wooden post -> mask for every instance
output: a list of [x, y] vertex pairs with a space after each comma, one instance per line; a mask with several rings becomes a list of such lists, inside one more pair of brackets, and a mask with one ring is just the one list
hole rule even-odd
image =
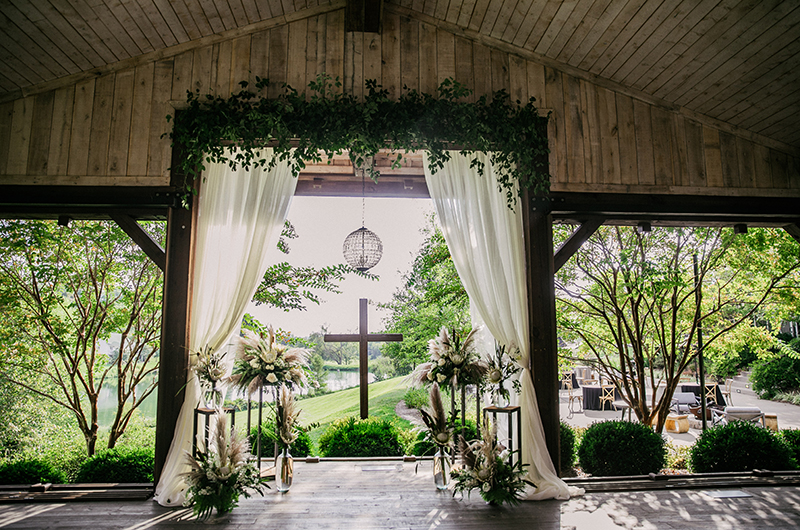
[[[187, 208], [177, 204], [169, 209], [167, 227], [166, 262], [162, 303], [162, 325], [160, 349], [156, 428], [154, 484], [158, 484], [174, 435], [177, 421], [184, 400], [189, 362], [189, 322], [191, 295], [192, 247], [194, 217], [193, 202], [190, 197]], [[171, 178], [173, 186], [180, 190], [183, 184], [183, 176], [173, 169]], [[172, 168], [179, 167], [180, 148], [173, 146]]]
[[558, 371], [554, 271], [554, 262], [551, 207], [549, 197], [532, 196], [526, 191], [522, 199], [525, 247], [530, 333], [531, 370], [548, 451], [555, 467], [556, 471], [560, 473], [560, 425], [558, 391]]

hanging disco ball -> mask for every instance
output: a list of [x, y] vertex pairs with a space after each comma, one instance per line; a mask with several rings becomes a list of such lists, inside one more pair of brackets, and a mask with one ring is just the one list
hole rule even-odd
[[343, 244], [343, 252], [346, 262], [351, 266], [359, 271], [363, 272], [375, 266], [380, 260], [382, 256], [382, 243], [380, 239], [376, 234], [362, 226], [348, 235]]

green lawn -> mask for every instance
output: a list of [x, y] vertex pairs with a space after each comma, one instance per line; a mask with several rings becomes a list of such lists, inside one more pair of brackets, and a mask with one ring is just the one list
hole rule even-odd
[[[316, 397], [300, 400], [297, 404], [302, 411], [299, 418], [300, 424], [307, 425], [319, 422], [319, 426], [310, 431], [310, 435], [315, 444], [321, 435], [331, 422], [339, 418], [359, 415], [359, 388], [355, 387]], [[394, 421], [399, 427], [409, 430], [413, 427], [411, 423], [396, 416], [394, 411], [398, 402], [402, 400], [408, 386], [404, 376], [369, 384], [369, 416], [389, 419]], [[247, 412], [237, 412], [236, 425], [247, 426]], [[257, 411], [253, 410], [252, 423], [257, 423]]]

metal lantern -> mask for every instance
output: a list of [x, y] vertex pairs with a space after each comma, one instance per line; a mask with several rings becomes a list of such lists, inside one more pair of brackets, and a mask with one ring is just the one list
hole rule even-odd
[[363, 272], [375, 266], [381, 259], [383, 250], [380, 238], [373, 232], [363, 226], [348, 235], [343, 244], [343, 251], [344, 257], [347, 263], [359, 271]]

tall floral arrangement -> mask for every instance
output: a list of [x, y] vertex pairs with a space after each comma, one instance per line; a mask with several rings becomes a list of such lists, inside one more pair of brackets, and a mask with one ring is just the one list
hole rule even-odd
[[295, 426], [298, 417], [301, 411], [297, 407], [295, 399], [290, 389], [286, 385], [281, 385], [278, 397], [276, 415], [277, 440], [282, 449], [287, 448], [292, 445], [297, 438], [297, 432]]
[[193, 365], [193, 369], [204, 392], [210, 394], [210, 401], [218, 403], [221, 405], [223, 392], [218, 387], [219, 382], [225, 377], [225, 368], [223, 361], [227, 353], [222, 353], [212, 350], [211, 346], [206, 346], [194, 354], [197, 358]]
[[496, 424], [489, 425], [488, 422], [484, 422], [482, 439], [469, 442], [465, 441], [463, 437], [459, 437], [459, 448], [461, 456], [462, 465], [461, 469], [453, 469], [451, 476], [454, 481], [454, 492], [469, 493], [473, 490], [477, 489], [483, 499], [491, 504], [499, 505], [506, 503], [514, 505], [519, 503], [527, 485], [531, 483], [522, 478], [525, 473], [524, 466], [519, 459], [514, 465], [507, 462], [508, 451], [496, 441]]
[[457, 388], [472, 384], [479, 384], [489, 369], [485, 362], [480, 359], [475, 346], [475, 341], [477, 329], [473, 329], [463, 337], [457, 330], [449, 331], [443, 326], [437, 338], [429, 340], [429, 361], [418, 366], [411, 376], [414, 383], [425, 385], [435, 383], [442, 385], [447, 385]]
[[[487, 385], [493, 394], [496, 403], [503, 401], [508, 402], [510, 395], [509, 389], [504, 385], [508, 380], [520, 372], [521, 369], [518, 363], [519, 357], [519, 349], [505, 346], [495, 342], [495, 354], [488, 360]], [[519, 381], [516, 380], [511, 384], [518, 394]]]
[[250, 497], [250, 489], [263, 495], [263, 489], [269, 487], [262, 482], [259, 470], [249, 462], [250, 456], [247, 440], [239, 438], [235, 432], [230, 432], [225, 414], [216, 414], [214, 436], [210, 446], [196, 452], [196, 457], [187, 452], [186, 457], [191, 470], [183, 476], [188, 486], [185, 505], [193, 505], [193, 514], [199, 518], [206, 518], [216, 509], [219, 514], [224, 514], [236, 507], [240, 496]]
[[441, 448], [446, 448], [452, 446], [453, 428], [452, 422], [447, 419], [438, 383], [434, 383], [431, 387], [430, 392], [430, 412], [421, 408], [420, 413], [427, 430], [426, 436], [432, 443]]
[[245, 389], [251, 394], [255, 393], [259, 388], [267, 386], [277, 386], [284, 384], [291, 388], [294, 384], [304, 388], [307, 384], [306, 371], [308, 367], [308, 353], [305, 349], [291, 347], [277, 343], [273, 329], [270, 325], [266, 330], [261, 330], [257, 333], [250, 330], [244, 330], [243, 335], [237, 340], [236, 358], [233, 369], [231, 379], [239, 388]]

